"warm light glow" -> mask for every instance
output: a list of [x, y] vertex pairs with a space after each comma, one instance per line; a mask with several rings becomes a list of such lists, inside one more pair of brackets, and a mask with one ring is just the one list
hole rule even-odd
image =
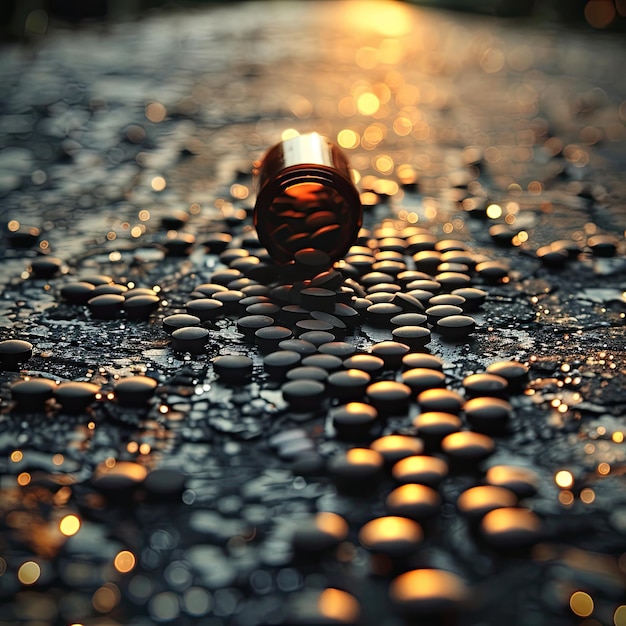
[[613, 442], [618, 443], [623, 443], [624, 441], [624, 433], [620, 431], [617, 431], [613, 433], [612, 438]]
[[292, 128], [288, 128], [290, 129], [285, 129], [281, 134], [281, 140], [283, 141], [297, 137], [301, 134], [296, 130]]
[[382, 465], [382, 456], [376, 451], [364, 448], [354, 448], [347, 451], [346, 457], [349, 462], [356, 465]]
[[320, 512], [315, 517], [315, 524], [318, 529], [341, 539], [342, 540], [348, 535], [348, 526], [345, 520], [339, 515], [329, 512]]
[[10, 455], [11, 461], [16, 463], [22, 461], [23, 459], [23, 455], [22, 451], [18, 450], [14, 450]]
[[605, 462], [601, 462], [598, 466], [597, 470], [600, 475], [607, 475], [609, 474], [611, 469], [609, 464]]
[[466, 598], [466, 588], [462, 581], [454, 573], [433, 569], [422, 569], [407, 572], [399, 576], [391, 584], [391, 595], [399, 601], [432, 600], [449, 600], [459, 602]]
[[20, 582], [25, 585], [31, 585], [37, 582], [41, 574], [41, 570], [40, 565], [33, 561], [28, 561], [23, 563], [18, 570], [17, 577]]
[[388, 541], [405, 540], [411, 542], [421, 542], [423, 535], [421, 527], [418, 523], [406, 518], [394, 516], [387, 516], [375, 519], [364, 525], [359, 534], [359, 538], [362, 544], [366, 547], [371, 547], [381, 541]]
[[136, 558], [130, 551], [124, 550], [118, 553], [115, 557], [114, 562], [114, 568], [121, 573], [127, 573], [133, 570], [136, 564]]
[[569, 489], [573, 486], [574, 482], [574, 478], [570, 471], [565, 470], [561, 470], [556, 473], [554, 478], [555, 482], [560, 488], [565, 489]]
[[580, 499], [586, 504], [590, 504], [594, 502], [595, 500], [595, 492], [590, 488], [585, 488], [581, 491], [580, 495]]
[[590, 25], [595, 28], [600, 29], [608, 27], [614, 20], [616, 16], [616, 12], [613, 0], [589, 0], [585, 6], [584, 11], [585, 18]]
[[20, 486], [24, 486], [28, 485], [31, 481], [31, 475], [27, 472], [21, 472], [17, 477], [17, 482]]
[[92, 603], [95, 610], [101, 613], [107, 613], [114, 609], [119, 602], [120, 598], [120, 592], [116, 585], [112, 583], [106, 583], [95, 592], [92, 599]]
[[357, 103], [357, 109], [362, 115], [366, 115], [370, 116], [375, 114], [378, 110], [380, 106], [380, 102], [378, 97], [374, 94], [370, 92], [362, 93], [358, 98]]
[[153, 190], [159, 192], [163, 191], [166, 187], [167, 184], [165, 178], [161, 176], [155, 176], [151, 181], [151, 186]]
[[318, 608], [320, 615], [329, 620], [336, 621], [343, 623], [354, 623], [358, 620], [360, 613], [360, 608], [356, 599], [349, 594], [338, 589], [328, 588], [321, 593], [318, 602]]
[[594, 607], [594, 601], [588, 593], [581, 591], [576, 591], [571, 595], [569, 603], [573, 613], [580, 617], [588, 617], [593, 613]]
[[350, 24], [351, 29], [365, 31], [373, 31], [387, 37], [398, 37], [410, 33], [414, 27], [411, 11], [401, 3], [389, 2], [379, 2], [359, 1], [361, 2], [346, 2], [344, 10], [346, 14], [344, 18], [346, 24]]
[[75, 515], [71, 514], [66, 516], [60, 521], [59, 526], [60, 532], [64, 535], [69, 537], [75, 535], [80, 530], [81, 524], [80, 519]]
[[157, 123], [161, 122], [166, 118], [167, 112], [165, 106], [158, 102], [151, 102], [145, 106], [145, 114], [147, 119], [152, 122]]
[[502, 210], [500, 206], [496, 204], [491, 204], [487, 207], [486, 212], [487, 216], [491, 219], [496, 219], [502, 216]]
[[64, 461], [64, 455], [59, 453], [56, 453], [52, 458], [52, 463], [57, 466], [63, 465]]
[[353, 149], [358, 147], [360, 140], [360, 136], [356, 131], [349, 129], [343, 129], [338, 133], [337, 137], [337, 141], [340, 146], [345, 149]]

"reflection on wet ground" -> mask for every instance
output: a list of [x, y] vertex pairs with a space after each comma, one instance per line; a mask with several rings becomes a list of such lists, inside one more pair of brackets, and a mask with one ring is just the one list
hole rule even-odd
[[[1, 50], [0, 183], [2, 222], [0, 326], [1, 624], [382, 624], [393, 626], [424, 620], [473, 624], [626, 624], [625, 366], [626, 86], [621, 78], [622, 40], [589, 32], [538, 29], [485, 17], [443, 14], [402, 4], [334, 3], [229, 4], [195, 12], [151, 15], [138, 22], [50, 34], [28, 46]], [[311, 276], [275, 264], [253, 230], [253, 162], [278, 140], [315, 130], [338, 144], [350, 159], [364, 210], [364, 226], [342, 261]]]

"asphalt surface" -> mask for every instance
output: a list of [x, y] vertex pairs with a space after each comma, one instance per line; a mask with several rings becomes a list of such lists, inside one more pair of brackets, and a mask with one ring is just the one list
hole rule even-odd
[[[0, 49], [0, 212], [1, 216], [0, 341], [21, 340], [32, 344], [19, 358], [2, 355], [0, 427], [0, 624], [193, 624], [408, 623], [626, 625], [625, 353], [626, 276], [626, 84], [623, 79], [624, 38], [587, 29], [435, 11], [398, 3], [278, 3], [220, 4], [195, 11], [146, 14], [140, 21], [69, 29], [51, 23], [47, 33]], [[419, 520], [422, 538], [395, 537], [400, 549], [373, 547], [360, 531], [369, 521], [389, 515], [388, 495], [399, 483], [385, 468], [347, 480], [340, 462], [382, 435], [426, 436], [414, 422], [422, 410], [411, 392], [410, 404], [378, 419], [369, 432], [339, 432], [331, 416], [340, 401], [325, 395], [302, 409], [283, 395], [282, 382], [268, 378], [258, 346], [240, 332], [241, 305], [199, 325], [207, 330], [200, 350], [176, 351], [162, 319], [186, 311], [201, 284], [221, 282], [235, 257], [258, 257], [260, 264], [240, 266], [245, 283], [263, 284], [278, 307], [298, 302], [309, 277], [276, 267], [256, 239], [252, 220], [255, 192], [251, 165], [286, 132], [319, 132], [341, 145], [354, 170], [364, 206], [364, 229], [338, 270], [351, 288], [366, 284], [354, 254], [385, 249], [397, 252], [408, 270], [442, 271], [416, 257], [420, 245], [402, 248], [422, 228], [432, 236], [422, 248], [466, 256], [470, 267], [458, 270], [487, 295], [470, 335], [448, 342], [433, 328], [424, 352], [440, 357], [447, 388], [469, 398], [466, 378], [504, 360], [525, 365], [528, 379], [502, 393], [509, 405], [504, 430], [479, 427], [462, 412], [460, 429], [491, 436], [492, 454], [461, 463], [454, 453], [431, 442], [425, 453], [445, 460], [451, 470], [435, 488], [440, 502], [432, 518]], [[524, 467], [536, 483], [498, 528], [471, 519], [456, 502], [465, 490], [489, 482], [489, 467]], [[110, 313], [62, 295], [68, 282], [105, 282], [154, 290], [156, 307], [138, 320], [122, 306]], [[442, 586], [447, 600], [423, 617], [424, 604], [401, 601], [397, 581], [402, 573], [435, 569], [458, 577]], [[363, 314], [339, 338], [365, 354], [392, 339], [391, 327]], [[215, 359], [231, 355], [249, 357], [253, 374], [227, 380]], [[53, 380], [53, 397], [39, 405], [30, 387], [20, 396], [18, 381], [31, 378]], [[157, 385], [125, 396], [117, 384], [133, 376], [147, 376]], [[67, 382], [91, 383], [83, 406], [58, 390]], [[388, 361], [379, 377], [400, 383], [403, 368]], [[310, 521], [318, 513], [339, 515], [326, 524]], [[350, 595], [321, 595], [330, 588]], [[395, 273], [391, 282], [408, 290]]]

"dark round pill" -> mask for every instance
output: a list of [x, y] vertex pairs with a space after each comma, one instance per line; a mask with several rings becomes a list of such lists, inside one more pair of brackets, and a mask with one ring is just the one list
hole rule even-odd
[[502, 397], [507, 395], [508, 389], [508, 382], [504, 377], [493, 374], [481, 372], [466, 376], [463, 380], [463, 385], [467, 397], [480, 397], [485, 396]]
[[465, 313], [477, 311], [484, 303], [488, 293], [475, 287], [463, 287], [461, 288], [455, 289], [450, 293], [453, 295], [457, 295], [462, 297], [466, 300], [461, 307]]
[[449, 293], [441, 294], [431, 297], [428, 302], [429, 306], [446, 305], [451, 305], [456, 306], [463, 307], [465, 300], [462, 296]]
[[200, 318], [194, 315], [179, 313], [164, 317], [162, 321], [163, 328], [165, 332], [171, 335], [175, 330], [186, 327], [200, 326], [201, 322]]
[[417, 252], [412, 256], [416, 270], [424, 272], [430, 275], [435, 275], [438, 266], [441, 262], [441, 253], [434, 250], [423, 250], [418, 252]]
[[319, 367], [324, 369], [330, 373], [339, 370], [343, 365], [343, 361], [340, 357], [329, 354], [318, 353], [316, 354], [305, 356], [302, 361], [302, 365]]
[[488, 485], [480, 485], [466, 490], [459, 495], [456, 505], [459, 511], [467, 517], [473, 520], [482, 518], [491, 511], [500, 508], [516, 506], [518, 501], [517, 496], [511, 491], [503, 487]]
[[[211, 275], [211, 279], [212, 283], [217, 284], [222, 286], [226, 286], [235, 280], [242, 278], [243, 276], [242, 272], [238, 270], [229, 268], [227, 269], [222, 269], [215, 272]], [[226, 291], [219, 290], [219, 293], [225, 293], [230, 290], [226, 289]], [[241, 251], [247, 256], [249, 253], [246, 251]]]
[[96, 396], [100, 390], [100, 386], [94, 383], [82, 382], [63, 382], [54, 389], [54, 397], [57, 403], [60, 404], [63, 410], [74, 413], [78, 413], [83, 411], [92, 403], [96, 400]]
[[426, 485], [436, 489], [439, 484], [447, 475], [449, 470], [448, 465], [443, 459], [434, 456], [414, 455], [399, 460], [392, 468], [392, 474], [395, 480], [403, 484], [413, 483]]
[[[432, 623], [433, 616], [437, 616], [439, 620], [444, 619], [446, 623], [450, 623], [450, 615], [458, 612], [463, 605], [469, 600], [469, 590], [460, 577], [451, 572], [439, 569], [416, 569], [404, 573], [392, 580], [389, 591], [391, 600], [397, 611], [411, 620], [416, 620], [423, 616], [428, 619], [428, 623]], [[409, 623], [418, 623], [417, 620]]]
[[425, 314], [427, 315], [428, 323], [436, 327], [439, 320], [445, 317], [462, 315], [463, 311], [462, 308], [454, 305], [434, 305], [436, 306], [431, 306], [426, 309]]
[[310, 311], [320, 311], [330, 313], [332, 313], [337, 299], [336, 293], [334, 290], [326, 289], [322, 287], [309, 287], [300, 291], [300, 305], [304, 308]]
[[614, 257], [617, 251], [617, 242], [616, 238], [610, 235], [602, 235], [591, 235], [587, 240], [587, 245], [595, 257]]
[[284, 379], [288, 371], [299, 364], [301, 360], [301, 355], [297, 352], [289, 350], [279, 350], [266, 355], [263, 360], [264, 366], [264, 370], [271, 378], [278, 379]]
[[467, 421], [471, 428], [476, 431], [489, 434], [501, 434], [505, 432], [513, 412], [511, 404], [502, 399], [494, 397], [477, 397], [468, 400], [465, 404], [463, 408]]
[[171, 501], [179, 501], [185, 490], [187, 476], [176, 468], [169, 468], [163, 467], [151, 470], [144, 479], [142, 485], [148, 495], [154, 499]]
[[503, 487], [515, 493], [521, 499], [530, 497], [536, 494], [539, 487], [539, 475], [532, 469], [524, 466], [506, 465], [494, 465], [487, 470], [485, 478], [487, 483], [494, 486]]
[[90, 297], [87, 303], [93, 318], [98, 319], [108, 320], [117, 318], [120, 314], [125, 301], [124, 296], [117, 294], [103, 294], [95, 297]]
[[243, 308], [239, 302], [246, 296], [241, 291], [235, 290], [226, 290], [228, 291], [214, 293], [212, 297], [222, 303], [224, 306], [222, 310], [224, 315], [237, 315], [243, 313]]
[[435, 276], [435, 280], [440, 283], [442, 290], [447, 291], [452, 291], [452, 290], [470, 286], [471, 282], [471, 277], [465, 273], [450, 271], [437, 273]]
[[356, 347], [354, 344], [343, 341], [334, 341], [318, 346], [318, 352], [324, 354], [332, 355], [344, 359], [353, 355], [356, 351]]
[[138, 463], [126, 461], [118, 461], [114, 464], [102, 463], [97, 466], [91, 478], [91, 483], [95, 489], [118, 501], [124, 501], [142, 484], [148, 474], [148, 470], [145, 466]]
[[282, 326], [277, 326], [271, 325], [259, 328], [254, 332], [255, 341], [259, 349], [262, 354], [268, 354], [279, 349], [280, 342], [291, 338], [292, 332], [289, 328]]
[[109, 294], [122, 295], [126, 298], [126, 293], [128, 292], [128, 288], [124, 285], [113, 283], [108, 283], [110, 284], [97, 285], [91, 293], [91, 297], [94, 298], [101, 295]]
[[281, 308], [280, 318], [281, 322], [290, 327], [294, 325], [299, 321], [303, 320], [310, 319], [310, 312], [299, 305], [289, 304], [291, 305], [286, 305]]
[[518, 231], [507, 224], [495, 224], [490, 227], [488, 233], [495, 244], [501, 247], [511, 247], [513, 244], [513, 240]]
[[163, 239], [160, 243], [166, 255], [174, 257], [181, 257], [189, 255], [195, 242], [195, 237], [193, 234], [189, 233], [170, 231], [167, 237]]
[[[260, 315], [267, 316], [273, 319], [277, 319], [280, 317], [281, 307], [271, 302], [259, 302], [252, 304], [245, 304], [245, 312], [249, 315]], [[248, 300], [251, 298], [244, 298], [240, 303], [244, 307], [244, 300]]]
[[371, 552], [384, 555], [393, 559], [408, 558], [416, 552], [423, 539], [423, 532], [421, 526], [416, 522], [405, 517], [389, 516], [384, 516], [372, 520], [362, 527], [358, 535], [359, 541], [363, 547]]
[[308, 341], [304, 340], [300, 338], [301, 339], [286, 339], [279, 342], [279, 348], [282, 350], [286, 350], [298, 352], [299, 354], [304, 355], [312, 354], [316, 352], [316, 345]]
[[427, 389], [440, 388], [444, 388], [446, 384], [446, 378], [444, 373], [438, 370], [423, 368], [413, 368], [415, 369], [405, 370], [401, 375], [401, 379], [404, 384], [408, 385], [414, 394], [418, 394]]
[[325, 384], [316, 380], [294, 380], [286, 382], [282, 385], [281, 389], [284, 400], [288, 403], [293, 410], [308, 412], [315, 411], [321, 404], [325, 395]]
[[419, 350], [425, 347], [431, 341], [431, 334], [428, 329], [420, 326], [400, 326], [392, 329], [392, 336], [394, 340], [408, 346], [412, 350]]
[[438, 294], [441, 290], [441, 284], [433, 279], [422, 279], [413, 281], [407, 285], [407, 294], [408, 293], [419, 300], [423, 303], [423, 301], [419, 294], [413, 292], [420, 292], [424, 291], [430, 294], [429, 298], [433, 295]]
[[417, 368], [422, 368], [438, 370], [443, 370], [443, 363], [442, 359], [434, 355], [419, 353], [409, 353], [402, 358], [402, 369], [407, 370]]
[[486, 369], [487, 373], [499, 376], [507, 380], [508, 384], [507, 391], [514, 393], [519, 393], [524, 389], [528, 381], [529, 370], [527, 366], [517, 361], [497, 361], [490, 364]]
[[188, 301], [185, 306], [186, 306], [187, 314], [196, 317], [202, 322], [215, 319], [222, 313], [224, 307], [223, 303], [211, 297], [207, 297], [205, 298], [199, 298]]
[[392, 275], [380, 272], [370, 272], [361, 276], [360, 282], [363, 287], [367, 289], [368, 287], [377, 285], [383, 283], [394, 283], [394, 278]]
[[381, 328], [386, 328], [391, 326], [391, 319], [403, 311], [403, 309], [399, 306], [390, 302], [382, 302], [380, 303], [372, 304], [366, 308], [366, 317], [368, 322], [374, 326]]
[[475, 432], [465, 431], [459, 431], [448, 435], [441, 441], [441, 449], [449, 458], [461, 466], [478, 463], [492, 454], [495, 450], [495, 443], [493, 439], [487, 435]]
[[353, 448], [343, 453], [338, 453], [330, 459], [328, 466], [331, 475], [334, 479], [338, 489], [343, 492], [348, 492], [358, 494], [373, 494], [381, 477], [385, 459], [378, 452], [365, 448]]
[[318, 346], [334, 341], [336, 338], [335, 334], [327, 331], [317, 330], [311, 330], [302, 333], [298, 338], [303, 341], [312, 344], [316, 350]]
[[579, 255], [581, 251], [580, 245], [576, 241], [565, 239], [563, 240], [558, 240], [551, 243], [550, 246], [553, 250], [561, 250], [565, 251], [570, 259], [576, 259]]
[[123, 406], [132, 407], [141, 407], [146, 405], [154, 395], [158, 385], [157, 380], [146, 376], [138, 375], [120, 379], [114, 386], [115, 395], [119, 404]]
[[395, 341], [381, 341], [373, 345], [370, 350], [371, 354], [380, 358], [383, 359], [385, 369], [395, 369], [399, 367], [402, 361], [402, 357], [410, 351], [410, 347], [408, 345]]
[[334, 372], [328, 377], [328, 393], [331, 397], [336, 398], [343, 402], [360, 400], [364, 397], [365, 391], [371, 380], [371, 376], [365, 371], [358, 369], [347, 369]]
[[382, 358], [374, 355], [357, 353], [345, 359], [343, 363], [344, 368], [349, 369], [356, 369], [364, 371], [374, 377], [384, 368], [384, 362]]
[[49, 399], [53, 397], [54, 392], [56, 385], [53, 381], [45, 378], [37, 377], [18, 381], [12, 384], [10, 389], [12, 398], [21, 410], [41, 410]]
[[244, 355], [223, 355], [213, 359], [213, 368], [216, 375], [224, 382], [234, 384], [243, 384], [251, 376], [253, 369], [253, 362], [251, 358]]
[[293, 532], [291, 539], [292, 547], [297, 554], [305, 554], [311, 556], [337, 548], [347, 537], [349, 528], [344, 518], [332, 512], [320, 512], [310, 518], [299, 520]]
[[46, 256], [42, 257], [38, 257], [31, 262], [30, 270], [32, 275], [37, 278], [47, 279], [53, 277], [61, 270], [63, 263], [62, 259], [50, 256]]
[[391, 318], [390, 322], [393, 326], [397, 327], [406, 326], [422, 326], [427, 320], [426, 314], [418, 313], [401, 313]]
[[16, 369], [18, 365], [27, 361], [32, 357], [33, 345], [28, 341], [13, 339], [0, 341], [0, 368], [11, 371]]
[[409, 293], [395, 293], [391, 303], [399, 306], [407, 313], [421, 313], [425, 310], [425, 306], [420, 299]]
[[566, 250], [559, 248], [554, 248], [550, 245], [549, 245], [539, 247], [536, 251], [536, 256], [544, 266], [552, 268], [560, 268], [564, 266], [570, 258], [568, 253]]
[[406, 292], [406, 293], [420, 302], [424, 308], [424, 309], [428, 306], [428, 302], [433, 295], [434, 295], [432, 291], [421, 289], [412, 289]]
[[422, 454], [424, 446], [422, 440], [415, 437], [404, 435], [385, 435], [377, 439], [370, 444], [370, 448], [380, 453], [388, 466], [393, 466], [398, 461], [403, 458]]
[[86, 275], [77, 277], [77, 280], [81, 282], [86, 282], [91, 284], [95, 286], [112, 283], [114, 279], [110, 276], [106, 275]]
[[422, 412], [439, 411], [452, 414], [459, 414], [464, 403], [464, 398], [458, 393], [449, 389], [430, 388], [425, 390], [418, 394], [417, 398], [417, 402]]
[[141, 319], [148, 319], [158, 308], [160, 304], [160, 298], [156, 295], [135, 295], [134, 297], [128, 298], [125, 297], [124, 310], [128, 319], [136, 320]]
[[350, 594], [336, 588], [327, 588], [321, 591], [311, 590], [300, 591], [290, 596], [285, 611], [286, 615], [282, 623], [291, 626], [347, 626], [361, 623], [361, 609], [357, 600]]
[[358, 440], [368, 436], [378, 417], [378, 413], [374, 407], [368, 404], [356, 401], [352, 401], [340, 406], [333, 408], [330, 413], [333, 425], [338, 437], [344, 440]]
[[274, 324], [274, 318], [264, 315], [248, 315], [238, 318], [236, 323], [237, 331], [243, 335], [244, 339], [251, 341], [254, 339], [255, 333], [258, 329], [271, 326]]
[[311, 318], [308, 318], [297, 321], [295, 325], [295, 332], [297, 336], [310, 331], [314, 331], [333, 332], [333, 325], [329, 322], [323, 320], [319, 320]]
[[491, 284], [496, 284], [501, 282], [508, 277], [508, 266], [502, 262], [498, 261], [484, 261], [477, 264], [475, 269], [477, 276], [485, 282]]
[[194, 288], [194, 292], [202, 294], [202, 297], [211, 298], [214, 294], [227, 291], [227, 289], [225, 285], [214, 283], [204, 283]]
[[287, 380], [314, 380], [324, 382], [329, 377], [328, 371], [320, 367], [312, 366], [306, 366], [302, 365], [294, 368], [288, 371], [286, 376]]
[[382, 415], [399, 415], [407, 412], [412, 392], [410, 387], [404, 383], [388, 380], [385, 380], [372, 383], [366, 388], [366, 395], [369, 401], [378, 411]]
[[62, 298], [71, 304], [86, 304], [87, 302], [92, 296], [95, 286], [91, 283], [83, 281], [75, 281], [66, 284], [61, 287], [60, 294]]
[[313, 319], [322, 321], [332, 326], [328, 330], [338, 337], [343, 337], [347, 331], [347, 324], [341, 319], [333, 314], [320, 311], [312, 311], [311, 316]]
[[438, 319], [435, 326], [435, 330], [442, 335], [444, 339], [452, 341], [460, 341], [466, 339], [469, 335], [473, 333], [476, 327], [476, 322], [472, 317], [464, 315], [450, 315]]
[[187, 352], [191, 354], [200, 354], [204, 352], [210, 336], [210, 331], [205, 328], [197, 326], [186, 327], [178, 328], [171, 333], [171, 345], [173, 350], [177, 352]]
[[[347, 329], [354, 329], [361, 319], [361, 316], [357, 310], [352, 306], [342, 302], [338, 302], [335, 306], [333, 312], [333, 316], [341, 320], [346, 325]], [[350, 304], [353, 304], [352, 300]]]
[[458, 432], [462, 428], [462, 423], [459, 417], [454, 414], [441, 411], [427, 411], [420, 414], [413, 418], [413, 425], [416, 429], [419, 435], [429, 447], [437, 448], [443, 439], [452, 433]]
[[515, 551], [529, 548], [541, 539], [543, 532], [541, 520], [535, 513], [527, 509], [515, 507], [506, 507], [492, 510], [483, 517], [481, 524], [481, 530], [483, 538], [488, 545], [495, 549], [505, 551]]
[[439, 513], [441, 503], [441, 499], [437, 491], [429, 486], [411, 483], [407, 483], [396, 488], [387, 497], [385, 503], [390, 514], [409, 518], [418, 521], [429, 520]]
[[232, 242], [232, 236], [228, 233], [221, 233], [218, 232], [207, 235], [202, 244], [208, 253], [219, 254], [226, 249], [226, 247]]

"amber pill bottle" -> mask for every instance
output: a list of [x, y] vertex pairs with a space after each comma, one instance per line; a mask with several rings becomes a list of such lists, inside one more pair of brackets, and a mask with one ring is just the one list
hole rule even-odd
[[281, 265], [293, 263], [326, 268], [345, 254], [356, 239], [362, 223], [362, 208], [358, 191], [352, 182], [348, 160], [338, 147], [328, 139], [317, 133], [308, 133], [284, 140], [269, 149], [255, 171], [258, 192], [254, 210], [254, 223], [260, 241], [274, 260]]

